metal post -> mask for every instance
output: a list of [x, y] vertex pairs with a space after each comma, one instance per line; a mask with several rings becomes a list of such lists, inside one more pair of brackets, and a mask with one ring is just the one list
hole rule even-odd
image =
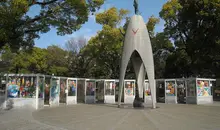
[[165, 104], [167, 103], [166, 99], [167, 100], [166, 96], [167, 98], [166, 92], [167, 88], [166, 90], [166, 80], [164, 80], [164, 86], [165, 94], [164, 101], [165, 99]]
[[[66, 91], [66, 90], [70, 90], [68, 89], [69, 85], [68, 83], [69, 79], [68, 77], [66, 81], [65, 93], [66, 97], [66, 105], [68, 105], [68, 91]], [[66, 94], [66, 92], [67, 92], [67, 93]]]
[[136, 80], [134, 80], [134, 86], [133, 90], [134, 90], [133, 96], [135, 97], [136, 93]]
[[[213, 90], [211, 85], [211, 81], [210, 80], [212, 79], [207, 80], [209, 81], [209, 86], [211, 90], [210, 91], [211, 93], [211, 97], [213, 92], [211, 92]], [[213, 96], [212, 98], [212, 104], [213, 102]], [[210, 95], [209, 94], [209, 96], [210, 96]]]
[[52, 84], [52, 80], [53, 76], [51, 76], [49, 88], [50, 91], [49, 94], [50, 92], [49, 97], [49, 105], [51, 105], [51, 92]]
[[76, 105], [77, 103], [77, 98], [78, 92], [77, 94], [78, 88], [78, 80], [76, 78], [75, 82], [76, 80], [76, 88], [75, 93]]
[[209, 84], [211, 91], [210, 89], [211, 95], [212, 97], [213, 91], [212, 92], [213, 89], [211, 85], [211, 79], [209, 79]]
[[86, 105], [86, 95], [87, 85], [86, 87], [87, 83], [86, 79], [85, 78], [84, 89], [84, 101]]
[[194, 92], [196, 99], [196, 104], [198, 104], [198, 99], [197, 86], [197, 79], [196, 77], [195, 87], [194, 91], [196, 92]]
[[60, 77], [58, 77], [57, 80], [58, 80], [57, 85], [58, 89], [57, 87], [58, 91], [58, 107], [60, 104]]
[[5, 98], [4, 107], [7, 108], [7, 104], [8, 94], [8, 89], [7, 91], [8, 85], [8, 73], [6, 76], [6, 81], [5, 94]]
[[2, 88], [2, 74], [0, 72], [0, 85]]
[[[157, 100], [156, 97], [157, 99], [156, 94], [156, 89], [157, 91], [156, 84], [156, 80], [154, 78], [154, 96], [153, 94], [154, 99], [152, 99], [155, 105], [155, 109], [156, 107]], [[148, 80], [148, 82], [149, 82], [149, 81]], [[152, 96], [152, 93], [151, 94]]]
[[177, 80], [175, 78], [174, 82], [175, 80], [175, 102], [177, 105]]
[[45, 79], [46, 79], [44, 74], [43, 77], [43, 101], [45, 98]]
[[104, 86], [103, 84], [104, 90], [104, 103], [106, 103], [105, 91], [106, 87], [106, 80], [104, 80]]
[[95, 81], [95, 85], [94, 88], [95, 86], [94, 91], [94, 103], [96, 103], [96, 79]]
[[[123, 80], [123, 83], [122, 90], [124, 94], [123, 93], [124, 98], [123, 96], [124, 102], [125, 104], [125, 96], [126, 98], [125, 92], [125, 88], [126, 82], [125, 84], [126, 80]], [[121, 95], [122, 97], [122, 94]], [[120, 100], [120, 102], [121, 102], [121, 101]]]
[[185, 95], [186, 99], [186, 105], [187, 103], [188, 91], [188, 86], [187, 88], [188, 84], [187, 86], [188, 80], [189, 79], [184, 79], [185, 87], [185, 91], [186, 91]]
[[[36, 75], [36, 81], [37, 79], [36, 86], [36, 90], [35, 88], [36, 94], [36, 109], [38, 109], [39, 99], [38, 101], [39, 93], [39, 75]], [[33, 81], [33, 77], [31, 77], [32, 81]], [[34, 84], [35, 83], [33, 83], [33, 84]]]
[[115, 88], [116, 90], [116, 81], [114, 79], [114, 96], [113, 94], [114, 98], [114, 104], [115, 102], [115, 98], [116, 92]]

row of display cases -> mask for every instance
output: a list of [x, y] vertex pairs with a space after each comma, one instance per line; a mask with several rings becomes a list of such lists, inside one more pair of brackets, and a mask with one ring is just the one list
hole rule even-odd
[[[29, 107], [37, 109], [42, 108], [46, 105], [55, 106], [59, 106], [60, 103], [64, 103], [68, 105], [73, 104], [77, 104], [78, 102], [87, 103], [97, 103], [100, 101], [104, 103], [108, 103], [115, 104], [117, 100], [118, 96], [118, 87], [119, 80], [113, 79], [86, 79], [82, 78], [60, 77], [47, 75], [33, 74], [19, 74], [8, 74], [3, 76], [1, 81], [4, 81], [6, 85], [4, 97], [4, 106], [7, 107]], [[163, 97], [165, 103], [178, 103], [179, 98], [181, 97], [185, 98], [187, 104], [205, 104], [213, 102], [213, 86], [215, 86], [215, 79], [193, 78], [188, 78], [186, 79], [156, 79], [156, 94], [157, 99]], [[129, 79], [131, 80], [124, 80], [123, 95], [123, 102], [127, 104], [133, 103], [135, 95], [136, 89], [136, 80]], [[144, 102], [151, 104], [152, 102], [151, 98], [152, 94], [149, 85], [148, 80], [145, 80], [144, 91]]]

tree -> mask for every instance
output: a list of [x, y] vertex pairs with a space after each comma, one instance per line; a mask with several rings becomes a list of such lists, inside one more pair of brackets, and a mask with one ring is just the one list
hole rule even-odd
[[155, 77], [158, 78], [164, 78], [166, 62], [167, 58], [172, 52], [174, 49], [173, 45], [170, 40], [166, 33], [163, 32], [155, 33], [155, 29], [156, 25], [160, 22], [160, 19], [155, 17], [156, 16], [151, 16], [146, 24], [151, 41], [152, 48], [153, 52], [154, 59], [155, 73]]
[[147, 28], [149, 33], [150, 38], [156, 37], [155, 36], [155, 29], [156, 23], [157, 25], [160, 21], [160, 19], [155, 17], [155, 16], [152, 15], [148, 20], [148, 21], [146, 25]]
[[[151, 42], [153, 51], [155, 70], [155, 77], [158, 78], [164, 78], [165, 74], [166, 61], [169, 56], [170, 55], [171, 55], [174, 49], [173, 45], [166, 34], [163, 32], [159, 32], [161, 33], [158, 33], [154, 36], [151, 38]], [[153, 32], [154, 34], [154, 31]]]
[[172, 53], [168, 56], [168, 57], [166, 61], [164, 71], [165, 69], [165, 78], [173, 78], [173, 77], [177, 78], [188, 77], [188, 75], [192, 75], [192, 73], [189, 73], [191, 68], [189, 68], [190, 64], [190, 60], [188, 56], [187, 55], [184, 50], [179, 50]]
[[[0, 18], [1, 16], [0, 23], [0, 49], [7, 44], [11, 47], [13, 51], [18, 49], [22, 47], [23, 48], [29, 48], [34, 46], [34, 39], [40, 37], [39, 34], [48, 32], [52, 27], [57, 29], [57, 34], [60, 35], [71, 34], [76, 30], [80, 29], [81, 25], [85, 23], [88, 19], [89, 12], [95, 12], [97, 8], [99, 8], [104, 2], [104, 0], [42, 0], [2, 0], [0, 3]], [[32, 17], [27, 15], [28, 11], [34, 6], [40, 7], [38, 14]]]
[[68, 52], [75, 53], [79, 53], [81, 49], [85, 46], [86, 46], [87, 42], [87, 39], [83, 37], [72, 37], [72, 38], [68, 40], [65, 44], [65, 48]]
[[87, 39], [83, 37], [73, 37], [66, 42], [65, 46], [65, 50], [67, 50], [68, 54], [67, 62], [69, 71], [67, 75], [75, 77], [85, 77], [84, 73], [85, 74], [87, 72], [88, 68], [88, 64], [89, 60], [85, 60], [87, 59], [86, 54], [84, 57], [80, 51], [81, 49], [85, 47], [87, 43]]
[[5, 45], [2, 49], [0, 53], [0, 72], [9, 72], [11, 66], [14, 56], [16, 56], [16, 54], [12, 52], [9, 46], [7, 45]]
[[[220, 47], [220, 4], [220, 0], [183, 0], [185, 1], [179, 0], [171, 0], [164, 4], [159, 16], [165, 20], [165, 32], [170, 35], [168, 36], [173, 39], [176, 49], [176, 53], [172, 56], [180, 56], [180, 54], [183, 54], [185, 58], [182, 60], [187, 62], [183, 68], [189, 68], [184, 73], [187, 77], [192, 76], [200, 76], [209, 77], [218, 70], [216, 61], [218, 60], [220, 53], [219, 51]], [[181, 60], [177, 57], [173, 59]], [[176, 66], [177, 69], [181, 69], [180, 67]], [[176, 60], [172, 62], [177, 62]]]
[[53, 45], [52, 46], [48, 46], [47, 49], [46, 62], [48, 66], [47, 69], [47, 74], [53, 75], [52, 74], [56, 75], [63, 76], [67, 75], [68, 69], [68, 62], [67, 64], [68, 58], [68, 52], [57, 46]]
[[43, 49], [36, 47], [34, 47], [31, 51], [21, 50], [16, 54], [14, 56], [10, 65], [10, 71], [8, 72], [19, 73], [39, 73], [53, 75], [51, 74], [62, 76], [67, 76], [68, 68], [68, 64], [67, 60], [68, 56], [68, 52], [57, 46], [53, 45], [51, 47], [50, 45], [47, 49]]
[[34, 47], [31, 52], [22, 50], [19, 51], [13, 58], [11, 66], [10, 71], [16, 73], [46, 73], [48, 64], [47, 63], [47, 57], [46, 59], [47, 51], [45, 49], [41, 49], [41, 48]]
[[107, 25], [113, 28], [114, 28], [119, 24], [120, 24], [121, 21], [126, 18], [126, 17], [129, 12], [128, 10], [123, 9], [117, 10], [117, 8], [115, 7], [113, 7], [107, 10], [102, 13], [100, 13], [96, 14], [96, 22], [99, 24], [103, 25]]
[[88, 71], [87, 72], [89, 76], [96, 78], [118, 78], [119, 76], [119, 65], [121, 57], [121, 50], [123, 39], [124, 38], [119, 29], [121, 27], [116, 27], [121, 24], [120, 23], [126, 16], [129, 12], [130, 11], [122, 9], [118, 10], [114, 7], [111, 8], [103, 12], [96, 15], [96, 22], [102, 25], [102, 30], [98, 32], [96, 36], [90, 39], [87, 46], [83, 48], [81, 52], [82, 54], [86, 54], [88, 59], [90, 59], [90, 70]]
[[118, 73], [119, 71], [119, 65], [121, 57], [121, 49], [122, 45], [123, 37], [121, 34], [119, 29], [117, 28], [113, 28], [107, 25], [104, 25], [102, 31], [98, 32], [97, 36], [93, 37], [89, 42], [88, 46], [88, 50], [92, 49], [91, 50], [91, 57], [94, 57], [95, 59], [95, 66], [98, 68], [94, 69], [94, 77], [99, 77], [100, 75], [103, 79], [105, 77], [108, 78], [112, 78], [119, 77]]

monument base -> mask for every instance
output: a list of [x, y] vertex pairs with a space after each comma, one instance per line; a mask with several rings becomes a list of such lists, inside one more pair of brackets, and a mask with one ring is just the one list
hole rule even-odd
[[135, 97], [133, 104], [133, 107], [136, 108], [144, 108], [143, 102], [141, 98]]

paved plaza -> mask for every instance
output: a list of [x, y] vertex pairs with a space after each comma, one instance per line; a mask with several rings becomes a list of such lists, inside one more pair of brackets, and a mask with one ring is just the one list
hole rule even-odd
[[115, 105], [106, 105], [96, 104], [92, 105], [84, 104], [79, 104], [72, 106], [61, 106], [52, 108], [46, 107], [44, 109], [37, 111], [33, 111], [21, 109], [22, 110], [14, 109], [0, 112], [0, 130], [178, 130], [220, 130], [220, 106], [218, 105], [207, 106], [195, 105], [189, 105], [161, 104], [157, 104], [158, 108], [156, 109], [144, 108], [146, 109], [134, 109], [130, 106], [125, 105], [123, 108], [119, 108]]

